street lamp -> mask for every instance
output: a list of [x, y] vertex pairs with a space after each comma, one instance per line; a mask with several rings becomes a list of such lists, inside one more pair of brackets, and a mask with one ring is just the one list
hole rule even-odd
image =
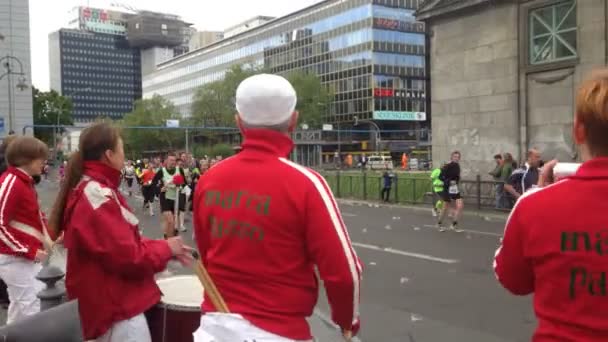
[[375, 145], [376, 153], [378, 154], [380, 142], [381, 141], [380, 130], [379, 126], [374, 122], [369, 120], [359, 120], [357, 116], [353, 116], [355, 121], [354, 126], [358, 126], [359, 123], [367, 123], [374, 127], [376, 131]]
[[[13, 131], [13, 115], [12, 96], [13, 98], [12, 89], [12, 80], [11, 75], [16, 75], [20, 76], [17, 83], [16, 87], [21, 91], [23, 91], [29, 87], [26, 82], [24, 70], [22, 63], [19, 59], [13, 56], [7, 55], [0, 59], [0, 63], [5, 70], [5, 72], [0, 75], [0, 81], [7, 75], [8, 87], [8, 101], [9, 109], [8, 111], [9, 131]], [[12, 62], [17, 62], [19, 67], [19, 71], [13, 70]]]

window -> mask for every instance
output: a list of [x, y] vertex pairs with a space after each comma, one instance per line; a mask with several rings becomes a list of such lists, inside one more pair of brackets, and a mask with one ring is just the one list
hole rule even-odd
[[529, 58], [530, 64], [535, 65], [565, 60], [577, 57], [577, 21], [576, 0], [571, 0], [532, 10], [529, 13]]

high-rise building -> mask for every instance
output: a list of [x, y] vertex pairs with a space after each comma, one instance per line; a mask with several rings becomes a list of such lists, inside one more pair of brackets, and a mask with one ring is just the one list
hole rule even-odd
[[426, 140], [430, 126], [430, 115], [428, 111], [427, 38], [424, 24], [415, 20], [414, 13], [421, 0], [327, 0], [301, 10], [225, 37], [220, 41], [157, 65], [155, 71], [143, 77], [144, 98], [158, 94], [172, 101], [184, 116], [190, 116], [195, 91], [202, 85], [222, 78], [227, 70], [234, 65], [248, 65], [262, 67], [274, 73], [287, 74], [295, 70], [317, 74], [336, 96], [327, 111], [326, 121], [346, 129], [357, 122], [364, 122], [359, 129], [368, 129], [370, 120], [382, 130], [381, 139], [392, 152], [407, 151], [412, 144], [406, 141]]
[[[153, 12], [143, 11], [128, 13], [85, 7], [78, 7], [72, 12], [74, 17], [69, 24], [70, 28], [60, 30], [49, 35], [50, 84], [52, 89], [72, 99], [74, 104], [73, 116], [76, 123], [91, 122], [101, 117], [117, 119], [132, 111], [135, 100], [141, 98], [142, 90], [142, 64], [149, 64], [141, 60], [144, 52], [154, 61], [161, 61], [188, 51], [190, 25], [175, 16]], [[168, 55], [162, 60], [158, 48]]]
[[[23, 128], [33, 124], [33, 109], [32, 100], [31, 77], [30, 36], [28, 1], [12, 0], [0, 0], [0, 137], [12, 131], [22, 134]], [[29, 135], [33, 132], [28, 130]]]
[[72, 99], [74, 105], [73, 114], [74, 121], [78, 123], [90, 122], [100, 117], [119, 119], [132, 110], [134, 101], [141, 97], [141, 62], [139, 49], [130, 47], [126, 37], [122, 35], [92, 32], [68, 29], [62, 29], [49, 35], [50, 61], [51, 65], [50, 72], [51, 88]]

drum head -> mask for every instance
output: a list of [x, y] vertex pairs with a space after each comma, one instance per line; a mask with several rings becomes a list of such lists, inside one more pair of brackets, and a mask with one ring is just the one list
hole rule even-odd
[[199, 280], [196, 276], [176, 276], [158, 280], [157, 283], [163, 295], [162, 297], [161, 304], [172, 306], [188, 308], [199, 308], [203, 300], [204, 289]]

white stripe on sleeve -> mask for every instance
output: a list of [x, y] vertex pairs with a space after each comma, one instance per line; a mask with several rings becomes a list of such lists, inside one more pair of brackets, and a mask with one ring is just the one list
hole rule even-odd
[[331, 193], [326, 190], [322, 183], [311, 171], [300, 165], [283, 158], [279, 158], [279, 160], [295, 169], [307, 177], [313, 184], [321, 197], [330, 217], [332, 223], [341, 243], [349, 268], [353, 281], [354, 288], [353, 299], [353, 322], [355, 322], [359, 316], [359, 301], [360, 285], [358, 269], [359, 268], [358, 261], [356, 261], [354, 256], [355, 254], [351, 247], [347, 233], [342, 224], [342, 220], [340, 215], [334, 207], [335, 202]]
[[16, 177], [15, 175], [9, 174], [5, 179], [0, 187], [0, 199], [2, 200], [0, 210], [0, 240], [6, 244], [9, 248], [16, 252], [26, 252], [29, 250], [21, 245], [18, 240], [13, 237], [8, 230], [7, 227], [4, 216], [5, 212], [5, 206], [13, 188]]

